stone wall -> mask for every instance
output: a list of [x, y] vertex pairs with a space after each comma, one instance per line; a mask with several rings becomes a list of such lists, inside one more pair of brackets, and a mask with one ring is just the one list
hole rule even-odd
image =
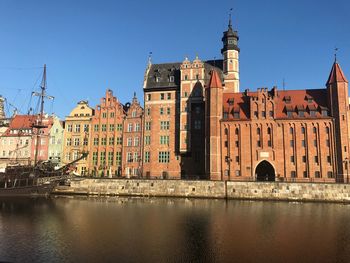
[[63, 194], [111, 195], [129, 196], [188, 197], [201, 198], [242, 199], [265, 200], [311, 201], [344, 202], [350, 202], [350, 185], [344, 184], [305, 183], [256, 182], [208, 181], [172, 180], [137, 180], [115, 179], [76, 179], [71, 182], [71, 187], [60, 186], [55, 189], [54, 193]]

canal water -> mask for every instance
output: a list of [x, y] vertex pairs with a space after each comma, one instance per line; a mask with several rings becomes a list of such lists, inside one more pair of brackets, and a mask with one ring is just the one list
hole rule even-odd
[[64, 196], [45, 199], [25, 198], [0, 199], [0, 261], [17, 262], [350, 262], [350, 205], [336, 204], [251, 201], [155, 198], [104, 198], [70, 197]]

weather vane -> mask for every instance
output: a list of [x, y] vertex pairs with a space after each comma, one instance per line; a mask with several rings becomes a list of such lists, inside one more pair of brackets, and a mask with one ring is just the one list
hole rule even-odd
[[334, 51], [335, 62], [337, 62], [337, 53], [339, 49], [338, 49], [336, 46], [334, 50], [335, 52]]

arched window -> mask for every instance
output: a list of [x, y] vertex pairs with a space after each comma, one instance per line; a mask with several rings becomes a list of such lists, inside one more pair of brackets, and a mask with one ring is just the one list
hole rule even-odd
[[238, 135], [239, 133], [239, 129], [237, 127], [235, 130], [235, 134]]

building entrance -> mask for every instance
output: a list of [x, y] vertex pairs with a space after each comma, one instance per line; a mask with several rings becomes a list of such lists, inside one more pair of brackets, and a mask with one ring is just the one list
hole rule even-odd
[[275, 181], [275, 171], [273, 166], [267, 161], [261, 161], [256, 168], [255, 173], [257, 182], [258, 181]]

